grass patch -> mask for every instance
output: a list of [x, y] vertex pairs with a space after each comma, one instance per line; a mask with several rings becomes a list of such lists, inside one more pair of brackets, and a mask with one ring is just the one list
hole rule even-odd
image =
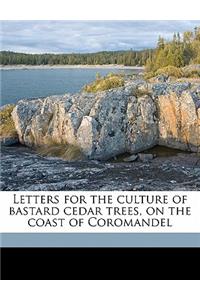
[[72, 161], [81, 160], [85, 157], [84, 156], [79, 147], [69, 144], [61, 144], [55, 143], [51, 142], [53, 143], [47, 145], [41, 146], [36, 149], [39, 154], [45, 156], [54, 157], [58, 157], [68, 161]]
[[115, 74], [111, 73], [104, 77], [101, 77], [100, 74], [97, 74], [96, 76], [96, 80], [89, 84], [84, 86], [83, 91], [86, 92], [91, 93], [95, 93], [101, 91], [109, 90], [110, 89], [124, 86], [124, 76], [121, 74]]
[[11, 114], [15, 106], [13, 105], [7, 105], [1, 110], [0, 111], [0, 137], [4, 138], [7, 137], [15, 137], [17, 136], [17, 132], [15, 128], [14, 122], [13, 121], [12, 116]]

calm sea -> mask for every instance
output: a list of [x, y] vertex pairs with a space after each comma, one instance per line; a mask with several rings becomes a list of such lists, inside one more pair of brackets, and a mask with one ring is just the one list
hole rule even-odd
[[62, 94], [67, 93], [74, 93], [80, 91], [83, 86], [88, 83], [95, 79], [97, 72], [103, 75], [111, 72], [131, 74], [139, 72], [138, 70], [134, 70], [110, 69], [36, 69], [32, 70], [24, 69], [22, 70], [2, 70], [1, 72], [0, 91], [1, 89], [0, 102], [1, 106], [5, 104], [12, 103], [16, 103], [18, 100], [26, 98], [45, 97], [45, 96]]

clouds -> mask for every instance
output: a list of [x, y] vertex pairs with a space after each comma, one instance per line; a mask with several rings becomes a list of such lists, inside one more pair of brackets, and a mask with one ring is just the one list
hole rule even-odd
[[2, 50], [7, 50], [19, 52], [36, 53], [42, 53], [46, 52], [51, 53], [94, 52], [105, 50], [126, 50], [131, 48], [136, 50], [155, 47], [159, 35], [161, 35], [167, 39], [171, 38], [174, 32], [182, 32], [187, 30], [191, 30], [196, 26], [200, 26], [200, 21], [1, 21], [2, 29], [1, 37], [2, 45]]

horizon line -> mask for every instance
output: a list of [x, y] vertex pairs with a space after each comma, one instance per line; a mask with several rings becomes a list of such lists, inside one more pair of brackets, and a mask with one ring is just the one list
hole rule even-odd
[[92, 52], [59, 52], [41, 52], [37, 53], [31, 52], [20, 52], [12, 50], [0, 50], [0, 53], [4, 52], [8, 52], [18, 54], [36, 55], [47, 55], [51, 54], [56, 55], [67, 55], [78, 54], [82, 55], [87, 54], [96, 54], [106, 52], [114, 52], [112, 53], [121, 52], [140, 52], [148, 50], [152, 50], [156, 49], [156, 47], [152, 48], [152, 47], [147, 48], [135, 49], [132, 48], [128, 50], [121, 49], [117, 50], [103, 50]]

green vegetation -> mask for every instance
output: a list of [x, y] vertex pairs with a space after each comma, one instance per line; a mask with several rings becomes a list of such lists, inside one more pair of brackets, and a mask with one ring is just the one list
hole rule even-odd
[[94, 53], [89, 53], [81, 54], [77, 53], [67, 54], [30, 54], [18, 53], [7, 51], [0, 51], [0, 64], [5, 65], [66, 65], [92, 65], [115, 64], [129, 66], [144, 66], [147, 60], [152, 54], [153, 50], [147, 49], [148, 50], [136, 51], [131, 50], [129, 51], [106, 51]]
[[83, 88], [84, 91], [90, 93], [95, 93], [99, 91], [109, 90], [110, 89], [119, 87], [124, 86], [124, 77], [122, 76], [124, 75], [111, 73], [104, 77], [101, 77], [99, 73], [97, 73], [96, 78], [96, 80], [91, 83], [87, 85]]
[[0, 111], [0, 137], [13, 137], [17, 136], [17, 133], [15, 129], [14, 123], [11, 114], [13, 110], [14, 106], [15, 105], [7, 105], [6, 107], [1, 110]]
[[182, 68], [178, 68], [173, 66], [167, 66], [162, 68], [161, 68], [156, 71], [155, 73], [156, 77], [158, 75], [164, 74], [168, 76], [172, 76], [178, 78], [180, 78], [184, 76], [184, 72], [183, 72]]
[[63, 159], [68, 161], [79, 160], [83, 159], [83, 155], [81, 151], [77, 146], [68, 144], [60, 144], [55, 142], [54, 144], [53, 142], [50, 144], [39, 147], [36, 149], [38, 153], [44, 156], [59, 157]]
[[147, 74], [144, 75], [148, 78], [161, 74], [165, 74], [171, 76], [177, 77], [178, 78], [184, 76], [188, 77], [195, 76], [199, 76], [199, 71], [192, 71], [194, 72], [189, 71], [185, 73], [183, 67], [190, 64], [200, 64], [200, 27], [194, 29], [194, 32], [184, 32], [183, 37], [178, 33], [174, 35], [172, 41], [166, 41], [160, 36], [158, 40], [157, 47], [154, 52], [152, 56], [148, 58], [146, 65], [146, 70]]
[[172, 66], [166, 66], [168, 67], [161, 68], [154, 72], [153, 71], [147, 72], [144, 74], [144, 78], [147, 80], [159, 75], [166, 75], [171, 77], [180, 78], [200, 78], [200, 70], [194, 69], [192, 67], [187, 69], [185, 68], [179, 68]]

